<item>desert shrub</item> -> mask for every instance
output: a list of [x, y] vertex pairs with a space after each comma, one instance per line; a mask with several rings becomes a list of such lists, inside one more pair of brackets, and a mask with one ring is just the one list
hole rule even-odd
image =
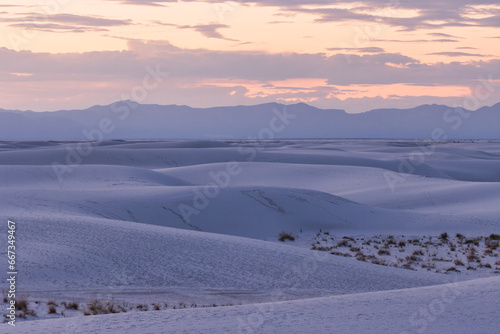
[[454, 264], [457, 266], [464, 266], [464, 264], [460, 259], [459, 261], [458, 259], [454, 261]]
[[499, 241], [493, 242], [492, 242], [488, 240], [485, 244], [487, 248], [488, 247], [491, 250], [496, 250], [499, 246], [500, 241], [499, 243]]
[[88, 310], [89, 314], [97, 315], [98, 314], [102, 313], [103, 309], [103, 306], [101, 302], [96, 300], [92, 300], [88, 305]]
[[107, 312], [112, 313], [119, 313], [119, 310], [114, 307], [116, 306], [112, 303], [108, 303], [106, 308]]
[[51, 300], [47, 302], [47, 305], [50, 306], [50, 305], [57, 306], [57, 303], [55, 301]]
[[392, 245], [396, 245], [396, 242], [392, 239], [388, 239], [385, 244], [387, 246]]
[[378, 255], [390, 255], [390, 251], [385, 249], [381, 249], [378, 251]]
[[370, 262], [377, 265], [381, 265], [386, 266], [388, 265], [386, 263], [382, 261], [377, 259], [374, 259]]
[[399, 247], [405, 247], [406, 246], [406, 242], [404, 241], [400, 241], [398, 244]]
[[410, 263], [405, 263], [407, 264], [403, 264], [401, 267], [401, 268], [411, 270], [416, 270], [416, 269], [412, 267]]
[[489, 237], [489, 239], [494, 240], [500, 240], [500, 235], [496, 234], [491, 234]]
[[50, 306], [48, 312], [48, 314], [56, 314], [57, 312], [56, 308], [54, 306]]
[[472, 244], [476, 246], [480, 246], [479, 245], [480, 238], [475, 238], [473, 239], [469, 239], [465, 240], [464, 244]]
[[465, 236], [459, 233], [457, 233], [456, 236], [458, 239], [463, 239], [464, 237]]
[[284, 242], [286, 240], [294, 241], [295, 239], [295, 238], [292, 234], [285, 232], [281, 232], [278, 239], [279, 241]]
[[[148, 305], [140, 304], [136, 306], [137, 309], [141, 311], [148, 311]], [[174, 308], [175, 310], [175, 305]]]
[[440, 234], [440, 239], [444, 241], [447, 240], [448, 240], [448, 233], [444, 232]]
[[18, 317], [20, 318], [27, 319], [25, 318], [29, 315], [36, 316], [36, 314], [34, 310], [30, 310], [28, 307], [28, 301], [24, 299], [20, 299], [15, 301], [16, 306], [16, 310], [20, 312], [18, 312]]
[[361, 261], [366, 262], [366, 260], [367, 260], [365, 255], [359, 252], [355, 255], [355, 256], [358, 261]]
[[66, 309], [70, 309], [77, 310], [79, 309], [79, 304], [75, 302], [70, 302], [72, 303], [63, 303]]
[[345, 240], [342, 240], [337, 243], [337, 247], [347, 247], [349, 246], [348, 241], [344, 239]]
[[16, 309], [16, 310], [25, 312], [28, 311], [28, 301], [24, 299], [20, 299], [15, 301]]
[[417, 255], [423, 256], [424, 254], [422, 250], [415, 250], [412, 255], [419, 256]]
[[490, 268], [491, 270], [492, 266], [488, 263], [483, 266], [486, 268]]
[[351, 247], [350, 250], [352, 252], [360, 252], [360, 248], [356, 247]]
[[330, 252], [330, 254], [335, 255], [347, 257], [352, 257], [352, 255], [347, 253], [338, 252], [334, 251]]
[[97, 300], [93, 300], [87, 305], [87, 309], [84, 311], [84, 315], [93, 315], [104, 314], [115, 313], [119, 313], [119, 311], [115, 306], [113, 303], [109, 303], [109, 302], [105, 304]]
[[473, 253], [472, 253], [468, 255], [467, 258], [468, 262], [471, 262], [476, 261], [480, 262], [480, 259]]
[[406, 256], [406, 260], [410, 262], [410, 261], [413, 262], [418, 261], [422, 261], [422, 257], [421, 259], [420, 257], [413, 255], [409, 256]]

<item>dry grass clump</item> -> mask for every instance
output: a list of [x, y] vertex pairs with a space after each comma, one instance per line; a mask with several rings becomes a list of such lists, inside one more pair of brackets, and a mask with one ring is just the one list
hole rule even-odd
[[284, 242], [285, 240], [294, 241], [295, 239], [295, 237], [290, 233], [285, 232], [281, 232], [278, 239], [279, 241]]
[[423, 236], [419, 238], [411, 237], [407, 238], [403, 235], [393, 236], [376, 235], [371, 237], [353, 237], [343, 236], [340, 240], [320, 232], [313, 241], [312, 250], [328, 251], [332, 254], [347, 257], [354, 257], [359, 261], [414, 270], [426, 269], [428, 271], [435, 268], [435, 272], [442, 273], [461, 272], [456, 268], [465, 268], [469, 270], [490, 269], [490, 273], [499, 273], [500, 269], [492, 264], [496, 261], [497, 267], [500, 263], [497, 259], [500, 255], [500, 235], [492, 234], [487, 237], [483, 236], [466, 238], [463, 234], [450, 235], [446, 231], [437, 236]]
[[337, 247], [348, 247], [349, 245], [348, 241], [344, 239], [345, 240], [342, 240], [337, 243]]
[[18, 317], [25, 319], [29, 315], [36, 316], [36, 314], [34, 310], [29, 309], [29, 302], [25, 299], [20, 299], [15, 301], [16, 309], [18, 312]]
[[68, 303], [64, 302], [61, 304], [64, 305], [66, 309], [70, 309], [77, 310], [79, 309], [79, 304], [76, 302], [72, 302]]
[[101, 314], [118, 313], [120, 312], [118, 308], [116, 307], [114, 303], [110, 302], [105, 303], [97, 300], [92, 300], [87, 306], [86, 310], [84, 311], [84, 315], [96, 315]]
[[391, 255], [390, 251], [385, 249], [380, 249], [377, 254], [380, 255]]

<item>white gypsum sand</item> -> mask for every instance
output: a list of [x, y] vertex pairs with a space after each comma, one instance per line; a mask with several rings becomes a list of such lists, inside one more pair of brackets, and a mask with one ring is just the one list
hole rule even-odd
[[[498, 249], [485, 237], [500, 233], [500, 143], [496, 142], [314, 141], [280, 141], [260, 143], [212, 141], [131, 142], [111, 141], [99, 144], [76, 165], [64, 165], [78, 143], [40, 142], [0, 142], [0, 211], [4, 221], [15, 220], [18, 227], [18, 289], [31, 311], [15, 327], [21, 333], [110, 332], [133, 333], [140, 329], [151, 332], [238, 333], [322, 332], [404, 332], [453, 333], [459, 329], [484, 333], [495, 332], [498, 326]], [[278, 242], [280, 232], [289, 233], [296, 241]], [[447, 242], [438, 241], [444, 231], [450, 236]], [[55, 172], [54, 161], [66, 168]], [[378, 253], [386, 244], [390, 254]], [[1, 325], [0, 332], [10, 332], [11, 328]], [[1, 231], [0, 239], [6, 240], [6, 230]], [[465, 236], [460, 244], [457, 233]], [[433, 243], [424, 246], [431, 236]], [[338, 246], [343, 239], [349, 244]]]

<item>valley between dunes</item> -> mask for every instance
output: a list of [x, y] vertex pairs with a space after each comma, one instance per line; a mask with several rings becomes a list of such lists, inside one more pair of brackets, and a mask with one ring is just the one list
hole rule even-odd
[[[8, 219], [16, 222], [17, 294], [28, 301], [31, 312], [16, 320], [16, 327], [0, 324], [0, 333], [397, 333], [496, 333], [500, 324], [500, 260], [496, 235], [500, 234], [500, 141], [450, 142], [359, 140], [283, 140], [266, 142], [230, 141], [106, 141], [90, 147], [92, 152], [78, 153], [80, 142], [0, 142], [0, 217], [6, 227]], [[428, 248], [429, 261], [446, 263], [433, 268], [422, 266], [424, 260], [413, 260], [409, 270], [397, 265], [396, 256], [413, 239], [419, 239], [411, 247]], [[390, 254], [367, 253], [375, 238]], [[458, 256], [448, 249], [459, 249], [470, 262], [455, 266]], [[0, 230], [2, 253], [6, 259], [7, 227]], [[97, 301], [107, 306], [109, 311], [93, 312], [88, 306]], [[383, 264], [361, 259], [357, 252], [364, 252]], [[291, 236], [295, 241], [278, 241], [281, 232]], [[350, 252], [338, 243], [349, 239]], [[70, 302], [78, 304], [77, 310], [62, 306]], [[0, 287], [8, 289], [5, 278]]]

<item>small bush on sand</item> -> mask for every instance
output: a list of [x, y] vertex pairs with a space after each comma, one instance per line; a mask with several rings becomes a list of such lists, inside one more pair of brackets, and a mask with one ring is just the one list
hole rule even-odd
[[349, 245], [348, 241], [344, 239], [345, 240], [342, 240], [337, 243], [337, 247], [348, 247]]
[[278, 239], [279, 241], [284, 242], [286, 240], [294, 241], [295, 239], [295, 238], [292, 234], [285, 232], [281, 232]]
[[21, 300], [16, 300], [15, 304], [18, 311], [22, 311], [24, 312], [28, 311], [28, 301], [24, 299], [19, 299]]
[[390, 255], [390, 251], [389, 250], [381, 249], [378, 251], [378, 255]]
[[68, 309], [78, 310], [79, 308], [79, 304], [75, 302], [70, 302], [72, 303], [64, 303], [65, 308]]

